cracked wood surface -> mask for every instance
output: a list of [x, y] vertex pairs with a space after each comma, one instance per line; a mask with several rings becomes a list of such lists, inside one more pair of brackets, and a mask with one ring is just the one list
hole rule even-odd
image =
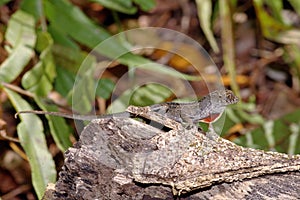
[[284, 199], [299, 199], [300, 177], [300, 156], [289, 156], [285, 154], [264, 151], [241, 147], [219, 137], [214, 132], [204, 133], [195, 128], [187, 130], [178, 122], [133, 107], [130, 112], [139, 112], [141, 116], [165, 125], [165, 129], [159, 129], [155, 127], [130, 118], [126, 119], [101, 119], [93, 120], [82, 132], [79, 142], [65, 153], [66, 160], [53, 193], [53, 199], [162, 199]]

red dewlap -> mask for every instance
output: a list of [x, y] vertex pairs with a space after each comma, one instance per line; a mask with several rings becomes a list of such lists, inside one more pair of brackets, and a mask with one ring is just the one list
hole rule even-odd
[[219, 113], [217, 114], [212, 114], [206, 118], [201, 119], [200, 121], [206, 123], [210, 123], [215, 121], [222, 115]]

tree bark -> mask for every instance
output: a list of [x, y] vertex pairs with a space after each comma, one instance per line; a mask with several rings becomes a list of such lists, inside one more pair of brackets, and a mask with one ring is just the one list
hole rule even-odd
[[[291, 162], [287, 165], [282, 165], [285, 170], [278, 171], [272, 169], [279, 166], [275, 163], [282, 162], [281, 154], [270, 154], [275, 158], [273, 163], [268, 160], [267, 164], [271, 169], [262, 174], [256, 172], [260, 166], [256, 163], [251, 163], [251, 169], [247, 171], [234, 169], [229, 174], [228, 169], [225, 174], [220, 168], [220, 181], [215, 181], [219, 174], [215, 171], [211, 171], [211, 176], [204, 176], [215, 178], [206, 186], [198, 182], [196, 182], [200, 187], [182, 186], [189, 189], [181, 193], [176, 190], [176, 184], [181, 181], [186, 185], [189, 180], [195, 180], [190, 178], [190, 174], [196, 175], [194, 172], [182, 172], [181, 174], [174, 171], [180, 169], [185, 169], [184, 162], [179, 162], [187, 153], [179, 147], [188, 142], [181, 143], [182, 138], [172, 132], [172, 136], [164, 137], [156, 137], [162, 134], [168, 133], [169, 130], [164, 131], [132, 119], [100, 119], [93, 121], [87, 125], [81, 134], [80, 139], [73, 147], [68, 149], [65, 153], [65, 162], [54, 190], [52, 186], [45, 194], [44, 199], [107, 199], [111, 200], [172, 199], [190, 199], [188, 200], [212, 199], [300, 199], [300, 161], [299, 157], [293, 157]], [[138, 168], [139, 162], [132, 162], [138, 157], [145, 155], [146, 158], [141, 158], [142, 162], [147, 162], [147, 159], [154, 155], [160, 156], [164, 152], [170, 151], [159, 151], [168, 147], [172, 143], [172, 149], [177, 148], [181, 156], [177, 157], [171, 167], [163, 175], [159, 172], [145, 175], [146, 168], [152, 167], [163, 166], [161, 169], [165, 170], [164, 162], [168, 165], [174, 161], [166, 161], [153, 159], [151, 165], [143, 164], [143, 169]], [[229, 149], [241, 149], [246, 152], [249, 149], [240, 147], [230, 142], [220, 138], [214, 138], [216, 145], [227, 145]], [[268, 158], [269, 154], [264, 154], [259, 150], [250, 149], [249, 152], [254, 153], [261, 157], [263, 163], [263, 159]], [[227, 157], [225, 158], [236, 159], [224, 154], [223, 150], [214, 154]], [[222, 166], [218, 162], [223, 160], [221, 156], [214, 164]], [[207, 154], [203, 154], [203, 158], [201, 162], [205, 163]], [[157, 141], [162, 142], [163, 146], [159, 146]], [[171, 154], [169, 157], [162, 157], [166, 160], [170, 158]], [[190, 148], [191, 144], [182, 149]], [[207, 136], [203, 136], [205, 141]], [[174, 137], [172, 141], [169, 137]], [[153, 142], [153, 137], [157, 143]], [[253, 162], [258, 162], [255, 158]], [[239, 178], [229, 178], [235, 176]], [[158, 151], [161, 153], [153, 154]], [[185, 134], [190, 131], [186, 130]], [[211, 165], [210, 161], [206, 162]], [[182, 164], [178, 167], [178, 163]], [[176, 176], [172, 176], [173, 172]], [[240, 173], [244, 175], [235, 174]], [[167, 177], [173, 177], [169, 179]]]

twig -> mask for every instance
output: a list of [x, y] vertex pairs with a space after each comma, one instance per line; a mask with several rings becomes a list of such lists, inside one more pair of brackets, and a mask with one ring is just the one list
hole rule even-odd
[[2, 84], [4, 87], [14, 91], [23, 95], [25, 95], [29, 97], [34, 98], [34, 94], [25, 90], [23, 90], [23, 89], [19, 87], [8, 83], [2, 82]]

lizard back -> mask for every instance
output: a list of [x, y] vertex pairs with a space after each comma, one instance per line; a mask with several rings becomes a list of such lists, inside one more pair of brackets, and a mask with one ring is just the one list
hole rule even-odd
[[150, 106], [151, 110], [174, 120], [181, 123], [184, 122], [191, 124], [196, 124], [203, 119], [210, 118], [222, 114], [222, 113], [227, 105], [234, 104], [238, 102], [238, 98], [234, 95], [232, 91], [228, 90], [217, 90], [212, 92], [198, 101], [183, 103], [169, 102]]

